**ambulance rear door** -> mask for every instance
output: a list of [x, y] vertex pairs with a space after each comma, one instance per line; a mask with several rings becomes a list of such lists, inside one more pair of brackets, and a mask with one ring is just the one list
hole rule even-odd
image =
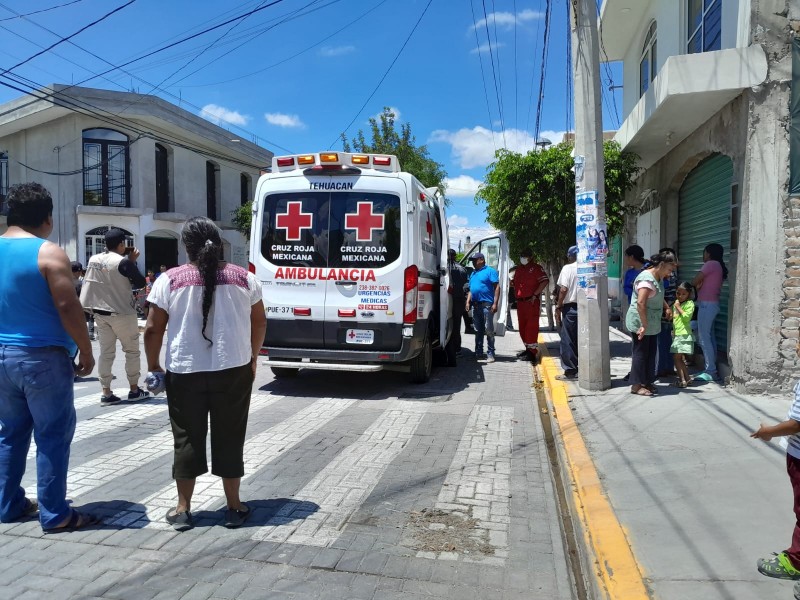
[[323, 349], [324, 345], [324, 315], [326, 284], [318, 275], [328, 269], [328, 232], [330, 193], [326, 191], [297, 191], [310, 187], [304, 178], [290, 177], [273, 179], [261, 205], [261, 224], [261, 239], [255, 241], [253, 248], [259, 250], [259, 254], [251, 258], [264, 285], [264, 301], [268, 322], [265, 346], [272, 347]]
[[498, 309], [494, 316], [495, 336], [504, 336], [506, 330], [509, 301], [509, 266], [510, 261], [508, 241], [504, 233], [500, 232], [496, 235], [482, 239], [469, 249], [460, 262], [466, 267], [470, 276], [474, 269], [468, 258], [478, 251], [485, 256], [486, 264], [498, 271], [500, 290], [500, 296]]
[[438, 280], [439, 326], [439, 342], [442, 349], [446, 345], [453, 328], [452, 317], [453, 296], [450, 292], [450, 273], [447, 267], [448, 263], [449, 237], [447, 227], [447, 219], [444, 207], [444, 198], [434, 196], [436, 188], [428, 188], [427, 193], [432, 196], [433, 242], [433, 249], [438, 252], [437, 261], [435, 266], [439, 276]]
[[[333, 350], [393, 352], [401, 350], [404, 300], [403, 238], [407, 191], [405, 181], [395, 176], [363, 175], [357, 178], [350, 189], [330, 192], [329, 248], [324, 330], [325, 348]], [[325, 179], [340, 181], [339, 177], [326, 178], [314, 177], [312, 183]]]

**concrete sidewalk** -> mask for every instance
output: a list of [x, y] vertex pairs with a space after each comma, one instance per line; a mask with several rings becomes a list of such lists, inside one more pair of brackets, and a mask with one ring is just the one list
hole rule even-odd
[[[567, 438], [580, 434], [600, 484], [586, 483], [587, 468], [564, 461], [572, 479], [585, 533], [602, 587], [611, 588], [622, 579], [640, 577], [649, 596], [662, 600], [752, 600], [791, 599], [793, 583], [764, 577], [756, 571], [757, 558], [785, 549], [790, 543], [794, 520], [790, 485], [785, 470], [785, 454], [777, 440], [768, 444], [748, 438], [761, 422], [771, 423], [785, 419], [791, 396], [744, 395], [712, 383], [699, 383], [685, 390], [660, 381], [658, 397], [635, 397], [622, 379], [630, 365], [630, 345], [627, 336], [614, 329], [610, 331], [612, 388], [603, 392], [586, 392], [571, 382], [564, 384], [553, 378], [561, 371], [558, 359], [558, 334], [545, 331], [542, 335], [550, 354], [539, 369], [551, 398], [566, 390], [570, 402], [554, 406], [554, 420]], [[632, 554], [637, 568], [614, 572], [614, 559], [599, 541], [615, 519], [620, 523], [624, 550]], [[611, 504], [612, 512], [593, 514], [592, 487]], [[640, 596], [619, 592], [608, 596], [616, 599]]]

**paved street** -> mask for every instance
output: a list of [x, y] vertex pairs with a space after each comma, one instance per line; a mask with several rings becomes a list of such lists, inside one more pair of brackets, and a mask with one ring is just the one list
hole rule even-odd
[[[305, 371], [297, 378], [274, 380], [268, 368], [260, 367], [251, 405], [242, 496], [256, 511], [243, 528], [229, 531], [221, 526], [224, 498], [219, 480], [210, 476], [199, 478], [193, 502], [196, 529], [176, 534], [162, 519], [177, 497], [170, 475], [172, 443], [165, 398], [104, 408], [99, 405], [99, 383], [92, 379], [75, 384], [78, 423], [72, 450], [68, 497], [105, 517], [105, 524], [92, 530], [44, 536], [36, 521], [0, 526], [0, 555], [3, 565], [2, 598], [100, 598], [148, 600], [152, 598], [294, 598], [447, 598], [568, 599], [572, 595], [530, 366], [511, 358], [520, 345], [517, 333], [498, 340], [498, 361], [490, 365], [475, 362], [467, 352], [456, 369], [438, 368], [427, 385], [410, 385], [403, 373], [363, 374]], [[121, 356], [117, 355], [115, 391], [121, 397], [125, 387]], [[30, 459], [24, 484], [29, 494], [35, 494], [35, 463]]]

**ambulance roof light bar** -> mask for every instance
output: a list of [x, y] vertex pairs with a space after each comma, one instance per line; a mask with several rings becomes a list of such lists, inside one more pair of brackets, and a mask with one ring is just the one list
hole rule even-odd
[[387, 172], [400, 172], [399, 162], [394, 155], [368, 154], [357, 154], [341, 152], [322, 152], [320, 153], [293, 155], [277, 157], [273, 157], [272, 173], [292, 171], [303, 167], [305, 171], [309, 168], [325, 167], [329, 168], [339, 166], [345, 169], [349, 167], [372, 168], [378, 171]]

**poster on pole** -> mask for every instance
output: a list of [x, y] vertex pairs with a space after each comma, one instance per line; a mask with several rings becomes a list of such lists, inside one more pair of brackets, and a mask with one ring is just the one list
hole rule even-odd
[[607, 276], [607, 263], [608, 247], [607, 230], [602, 212], [598, 204], [598, 196], [595, 190], [576, 192], [576, 238], [578, 249], [578, 265], [577, 270], [578, 286], [585, 291], [587, 298], [594, 300], [597, 296], [597, 278]]

